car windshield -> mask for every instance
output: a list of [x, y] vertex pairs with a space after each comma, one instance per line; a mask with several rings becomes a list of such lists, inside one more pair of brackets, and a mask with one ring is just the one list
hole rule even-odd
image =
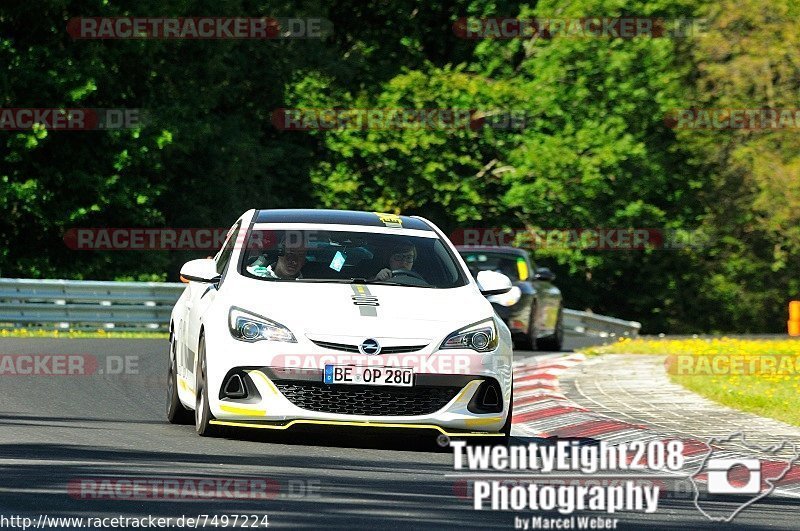
[[350, 230], [268, 230], [256, 228], [248, 236], [240, 268], [241, 274], [248, 277], [272, 281], [326, 282], [359, 283], [411, 286], [425, 288], [451, 288], [466, 285], [467, 279], [446, 245], [437, 237], [409, 235], [412, 231], [393, 233]]
[[527, 278], [527, 266], [523, 257], [516, 254], [494, 252], [472, 251], [459, 251], [471, 273], [475, 277], [479, 271], [495, 271], [503, 274], [513, 281], [525, 280], [523, 273]]

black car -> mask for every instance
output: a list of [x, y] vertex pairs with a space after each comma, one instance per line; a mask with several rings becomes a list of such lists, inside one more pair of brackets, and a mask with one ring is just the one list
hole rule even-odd
[[563, 317], [562, 296], [560, 290], [551, 283], [556, 279], [554, 273], [547, 268], [536, 268], [527, 251], [512, 247], [498, 247], [458, 246], [458, 250], [473, 276], [484, 270], [496, 271], [508, 276], [514, 286], [509, 293], [489, 297], [498, 315], [506, 322], [512, 333], [517, 348], [525, 350], [535, 350], [560, 351], [563, 345]]

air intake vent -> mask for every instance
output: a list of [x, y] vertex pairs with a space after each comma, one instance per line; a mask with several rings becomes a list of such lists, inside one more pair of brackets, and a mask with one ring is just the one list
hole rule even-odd
[[498, 382], [492, 378], [487, 378], [480, 386], [468, 405], [468, 410], [474, 413], [495, 413], [503, 411], [502, 392]]
[[276, 386], [280, 392], [295, 405], [303, 409], [321, 412], [356, 415], [383, 416], [411, 416], [432, 414], [447, 405], [460, 391], [461, 387], [418, 386], [412, 387], [380, 387], [349, 385], [340, 386], [323, 384], [318, 382], [283, 382], [277, 381]]
[[247, 397], [247, 391], [243, 380], [240, 374], [234, 373], [227, 381], [223, 389], [223, 392], [226, 397], [233, 398], [243, 398]]

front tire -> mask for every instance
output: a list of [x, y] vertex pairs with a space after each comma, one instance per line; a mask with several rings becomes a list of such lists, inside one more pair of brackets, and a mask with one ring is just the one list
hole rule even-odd
[[512, 427], [513, 405], [513, 380], [512, 382], [512, 391], [509, 403], [509, 408], [506, 422], [500, 431], [504, 434], [502, 441], [507, 447], [510, 441]]
[[211, 413], [208, 398], [207, 372], [206, 361], [206, 351], [204, 337], [201, 336], [198, 349], [198, 368], [196, 390], [195, 424], [196, 432], [201, 436], [213, 436], [217, 434], [217, 429], [209, 422], [215, 418]]
[[178, 395], [177, 374], [176, 347], [174, 337], [170, 337], [170, 350], [167, 389], [166, 416], [169, 423], [185, 425], [191, 423], [192, 419], [192, 412], [183, 406]]
[[519, 350], [526, 350], [535, 351], [537, 348], [537, 341], [536, 339], [537, 333], [535, 325], [537, 306], [535, 300], [531, 305], [528, 327], [526, 334], [517, 341]]
[[553, 335], [537, 340], [537, 346], [538, 350], [552, 351], [559, 352], [562, 350], [563, 346], [564, 333], [563, 316], [562, 308], [559, 307], [556, 326]]

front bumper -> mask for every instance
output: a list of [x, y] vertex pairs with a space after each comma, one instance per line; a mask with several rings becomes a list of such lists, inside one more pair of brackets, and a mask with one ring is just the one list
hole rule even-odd
[[438, 432], [449, 437], [501, 437], [505, 434], [498, 432], [489, 432], [444, 428], [435, 424], [408, 423], [377, 421], [351, 421], [307, 419], [296, 419], [285, 422], [274, 422], [235, 420], [228, 420], [212, 419], [209, 424], [230, 427], [281, 430], [286, 430], [295, 426], [310, 425], [335, 426], [342, 426], [370, 428], [410, 429], [434, 431]]
[[[241, 367], [232, 369], [223, 380], [218, 396], [209, 400], [216, 420], [215, 424], [282, 429], [299, 424], [338, 424], [380, 427], [398, 427], [434, 429], [449, 435], [474, 432], [485, 433], [499, 432], [505, 422], [508, 409], [508, 400], [501, 400], [496, 412], [486, 413], [475, 412], [475, 406], [470, 404], [481, 386], [499, 382], [492, 378], [462, 375], [417, 374], [414, 387], [332, 385], [322, 384], [322, 371], [315, 369], [293, 369], [266, 367]], [[240, 374], [248, 395], [242, 399], [225, 397], [224, 385], [233, 374]], [[401, 414], [405, 410], [412, 414]]]
[[[332, 350], [318, 345], [304, 337], [298, 336], [299, 343], [243, 342], [232, 339], [227, 329], [206, 329], [206, 346], [208, 403], [216, 424], [283, 429], [299, 424], [337, 424], [382, 427], [426, 428], [448, 433], [498, 433], [505, 424], [512, 398], [512, 365], [513, 355], [511, 335], [507, 327], [496, 319], [500, 338], [497, 347], [493, 352], [481, 353], [466, 349], [438, 350], [442, 338], [428, 342], [428, 346], [421, 350], [408, 353], [369, 356]], [[454, 392], [434, 410], [404, 414], [397, 410], [376, 414], [368, 409], [352, 415], [340, 410], [314, 410], [287, 390], [286, 385], [313, 383], [322, 387], [322, 369], [326, 363], [341, 365], [362, 365], [392, 367], [411, 367], [414, 372], [414, 386], [394, 388], [413, 391], [426, 386], [456, 388]], [[477, 413], [470, 403], [485, 381], [495, 381], [499, 390], [500, 407], [495, 412]], [[236, 371], [244, 374], [253, 392], [242, 398], [228, 398], [223, 391], [226, 381]], [[370, 386], [371, 389], [389, 392], [391, 388], [383, 386]], [[333, 385], [325, 387], [344, 389], [358, 387], [347, 385]], [[363, 403], [369, 403], [371, 396], [361, 397]], [[408, 344], [423, 344], [407, 339]]]

